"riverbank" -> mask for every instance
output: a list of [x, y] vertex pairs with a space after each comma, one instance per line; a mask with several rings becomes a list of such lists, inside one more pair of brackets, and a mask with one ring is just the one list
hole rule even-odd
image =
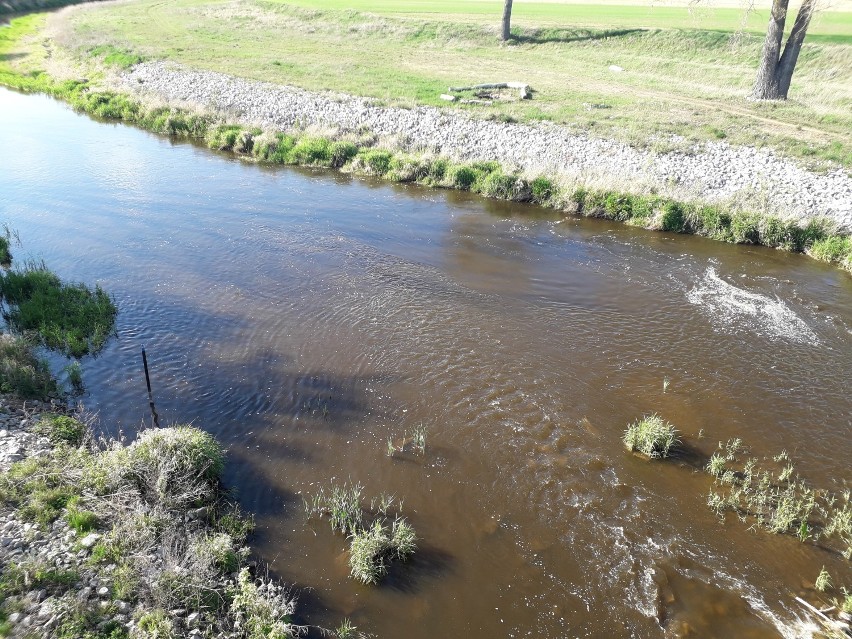
[[763, 207], [763, 212], [805, 220], [825, 215], [845, 231], [852, 231], [852, 177], [839, 167], [819, 175], [767, 150], [732, 146], [722, 141], [688, 145], [684, 150], [664, 153], [634, 148], [623, 143], [574, 134], [554, 123], [523, 124], [483, 121], [464, 113], [426, 107], [407, 109], [376, 105], [374, 100], [341, 94], [324, 94], [191, 69], [158, 61], [140, 63], [120, 74], [118, 88], [142, 99], [200, 108], [242, 125], [277, 131], [314, 127], [331, 131], [335, 137], [367, 131], [379, 137], [379, 145], [394, 151], [432, 153], [459, 162], [497, 161], [506, 171], [528, 177], [551, 176], [557, 183], [590, 189], [603, 188], [640, 194], [653, 192], [683, 201], [698, 200], [745, 208]]
[[[841, 168], [817, 174], [769, 151], [714, 142], [695, 144], [685, 150], [661, 153], [635, 148], [620, 142], [579, 135], [553, 123], [523, 124], [480, 120], [463, 113], [422, 106], [411, 109], [383, 106], [370, 99], [338, 94], [313, 92], [183, 67], [160, 61], [145, 61], [107, 46], [97, 49], [88, 61], [76, 60], [47, 42], [53, 68], [58, 56], [66, 60], [59, 79], [20, 63], [2, 65], [0, 83], [22, 90], [45, 92], [70, 102], [75, 108], [99, 117], [122, 120], [162, 134], [200, 139], [213, 148], [265, 162], [328, 167], [392, 180], [473, 191], [488, 197], [530, 202], [569, 213], [618, 221], [652, 230], [696, 234], [727, 242], [761, 245], [806, 253], [852, 272], [852, 178]], [[15, 22], [1, 49], [11, 52], [42, 29], [37, 19]]]
[[21, 400], [4, 394], [0, 404], [0, 637], [166, 638], [211, 636], [253, 639], [295, 637], [299, 629], [290, 622], [296, 600], [287, 588], [253, 574], [254, 564], [244, 543], [252, 524], [227, 497], [218, 482], [224, 453], [212, 437], [193, 427], [180, 426], [142, 431], [132, 444], [96, 436], [91, 427], [91, 416], [78, 412], [70, 416], [58, 401]]

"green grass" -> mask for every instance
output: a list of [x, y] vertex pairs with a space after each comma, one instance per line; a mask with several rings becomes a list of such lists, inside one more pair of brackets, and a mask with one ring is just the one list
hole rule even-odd
[[[651, 230], [696, 234], [724, 242], [755, 244], [797, 252], [805, 252], [852, 272], [852, 240], [837, 234], [825, 220], [812, 220], [803, 226], [795, 221], [744, 209], [733, 205], [678, 201], [664, 196], [588, 189], [581, 185], [561, 184], [549, 175], [530, 177], [508, 171], [494, 162], [459, 163], [443, 157], [377, 148], [373, 137], [365, 133], [357, 140], [326, 138], [296, 130], [287, 132], [267, 131], [214, 120], [210, 117], [176, 108], [146, 107], [123, 95], [96, 90], [84, 81], [55, 82], [42, 72], [28, 75], [10, 71], [5, 75], [0, 62], [0, 81], [26, 91], [41, 91], [65, 100], [79, 110], [99, 117], [122, 120], [156, 132], [176, 137], [202, 140], [211, 148], [238, 153], [244, 157], [264, 162], [327, 167], [399, 182], [413, 181], [430, 186], [472, 191], [490, 197], [532, 202], [562, 211], [623, 222]], [[28, 18], [12, 22], [20, 40], [37, 31], [41, 22]]]
[[[388, 103], [445, 105], [438, 97], [448, 86], [499, 80], [524, 80], [536, 90], [533, 100], [484, 107], [451, 106], [496, 119], [527, 121], [550, 119], [594, 135], [611, 136], [645, 147], [673, 133], [691, 140], [717, 140], [773, 147], [810, 161], [831, 159], [852, 167], [852, 13], [830, 12], [816, 16], [801, 56], [788, 103], [753, 103], [747, 99], [758, 63], [768, 12], [756, 11], [750, 17], [745, 31], [733, 45], [731, 35], [740, 29], [743, 14], [736, 9], [688, 9], [684, 7], [551, 4], [517, 4], [513, 16], [515, 39], [507, 47], [498, 45], [496, 36], [499, 7], [487, 2], [450, 3], [440, 0], [401, 4], [393, 2], [296, 0], [292, 2], [242, 0], [231, 3], [196, 0], [143, 0], [134, 3], [86, 6], [51, 20], [83, 59], [107, 46], [127, 57], [172, 59], [190, 66], [317, 90], [336, 90], [373, 97]], [[618, 75], [608, 71], [613, 63], [626, 69]]]
[[97, 353], [104, 345], [109, 336], [113, 333], [116, 309], [110, 297], [97, 285], [93, 291], [83, 284], [67, 284], [42, 264], [31, 264], [19, 269], [10, 271], [0, 277], [0, 296], [4, 302], [3, 316], [12, 328], [21, 333], [35, 335], [40, 344], [70, 356], [79, 357], [88, 353]]
[[676, 428], [657, 415], [647, 416], [628, 426], [623, 436], [623, 442], [628, 450], [638, 452], [651, 459], [666, 458], [673, 447], [676, 447], [679, 442]]
[[[819, 546], [833, 549], [848, 559], [852, 558], [852, 495], [848, 490], [838, 493], [814, 488], [798, 475], [785, 451], [773, 458], [741, 457], [744, 452], [741, 440], [736, 439], [720, 445], [706, 469], [715, 476], [715, 488], [708, 493], [707, 505], [721, 517], [727, 512], [735, 512], [742, 521], [753, 521], [755, 525], [773, 533], [793, 535], [801, 541], [819, 540]], [[828, 576], [823, 575], [823, 584]]]
[[4, 333], [0, 337], [0, 392], [7, 393], [13, 393], [25, 399], [45, 399], [57, 392], [57, 387], [46, 362], [36, 357], [30, 345], [22, 338]]
[[33, 428], [34, 432], [46, 436], [55, 444], [68, 444], [74, 446], [79, 446], [82, 442], [87, 430], [85, 425], [76, 419], [65, 415], [43, 415]]

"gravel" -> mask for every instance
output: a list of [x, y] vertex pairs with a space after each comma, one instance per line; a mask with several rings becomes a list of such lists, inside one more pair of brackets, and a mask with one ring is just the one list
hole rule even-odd
[[428, 107], [404, 108], [379, 106], [371, 99], [339, 94], [310, 92], [297, 88], [238, 78], [215, 72], [194, 70], [172, 63], [153, 61], [141, 63], [119, 76], [119, 87], [138, 95], [146, 95], [177, 104], [191, 104], [221, 114], [229, 120], [279, 130], [310, 126], [333, 127], [342, 132], [368, 130], [381, 137], [403, 139], [408, 148], [429, 149], [459, 160], [498, 160], [502, 165], [533, 174], [552, 174], [574, 180], [636, 188], [651, 185], [680, 198], [699, 197], [710, 201], [735, 198], [755, 203], [764, 200], [773, 212], [804, 218], [826, 216], [836, 221], [840, 228], [852, 233], [852, 178], [840, 167], [824, 173], [814, 173], [768, 150], [732, 145], [719, 141], [694, 145], [685, 152], [658, 153], [651, 150], [637, 149], [620, 142], [575, 134], [554, 123], [514, 124], [479, 120], [457, 111]]

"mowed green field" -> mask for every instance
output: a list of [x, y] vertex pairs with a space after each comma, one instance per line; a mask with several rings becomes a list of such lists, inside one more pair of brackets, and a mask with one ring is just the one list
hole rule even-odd
[[[385, 103], [400, 105], [429, 104], [469, 110], [486, 117], [521, 121], [554, 120], [582, 132], [615, 138], [662, 151], [688, 147], [693, 141], [723, 139], [729, 142], [772, 147], [799, 158], [835, 160], [852, 167], [852, 12], [821, 13], [814, 19], [787, 102], [755, 103], [748, 99], [759, 57], [768, 10], [761, 8], [746, 17], [741, 9], [661, 6], [635, 0], [603, 5], [516, 1], [513, 17], [513, 41], [506, 45], [496, 40], [502, 3], [497, 0], [402, 0], [133, 0], [122, 3], [81, 5], [51, 16], [49, 32], [57, 44], [84, 58], [95, 47], [106, 44], [152, 59], [169, 59], [195, 67], [317, 90], [332, 90], [373, 97]], [[502, 101], [491, 106], [448, 105], [438, 98], [449, 86], [498, 81], [525, 81], [535, 89], [532, 101]]]
[[[753, 33], [764, 32], [769, 16], [769, 4], [749, 12], [735, 6], [715, 7], [716, 3], [684, 3], [683, 7], [644, 0], [611, 0], [597, 4], [552, 1], [548, 2], [526, 2], [515, 0], [513, 7], [513, 23], [522, 26], [551, 26], [568, 25], [604, 28], [697, 29], [727, 31], [745, 30]], [[405, 16], [432, 19], [450, 15], [454, 19], [493, 24], [496, 16], [499, 20], [502, 2], [493, 0], [276, 0], [284, 3], [306, 8], [326, 10], [352, 10], [388, 16]], [[811, 39], [852, 44], [852, 5], [833, 3], [833, 11], [816, 14], [809, 30]]]

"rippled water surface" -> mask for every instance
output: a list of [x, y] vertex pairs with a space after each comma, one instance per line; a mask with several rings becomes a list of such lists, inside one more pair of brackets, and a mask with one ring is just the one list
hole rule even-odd
[[[849, 484], [852, 447], [852, 276], [800, 256], [545, 214], [536, 208], [484, 200], [467, 194], [376, 183], [329, 172], [260, 167], [123, 126], [93, 122], [46, 98], [0, 91], [0, 218], [21, 234], [16, 257], [42, 257], [66, 279], [98, 282], [114, 295], [119, 306], [118, 335], [98, 359], [83, 362], [87, 406], [100, 412], [104, 427], [131, 435], [148, 417], [139, 350], [147, 346], [158, 408], [164, 421], [197, 423], [230, 446], [226, 481], [258, 518], [257, 549], [276, 574], [303, 587], [302, 621], [333, 627], [345, 615], [361, 628], [383, 637], [777, 637], [798, 616], [793, 600], [826, 564], [838, 583], [852, 584], [849, 563], [825, 549], [750, 530], [733, 517], [721, 524], [704, 504], [712, 481], [689, 458], [651, 464], [624, 452], [620, 439], [627, 423], [655, 411], [678, 426], [697, 459], [710, 454], [718, 441], [739, 435], [757, 456], [787, 451], [812, 485], [837, 490]], [[302, 496], [349, 478], [362, 483], [368, 496], [393, 492], [422, 539], [415, 560], [374, 589], [348, 579], [344, 539], [303, 513]], [[386, 456], [387, 439], [399, 440], [420, 424], [428, 430], [426, 456]]]

